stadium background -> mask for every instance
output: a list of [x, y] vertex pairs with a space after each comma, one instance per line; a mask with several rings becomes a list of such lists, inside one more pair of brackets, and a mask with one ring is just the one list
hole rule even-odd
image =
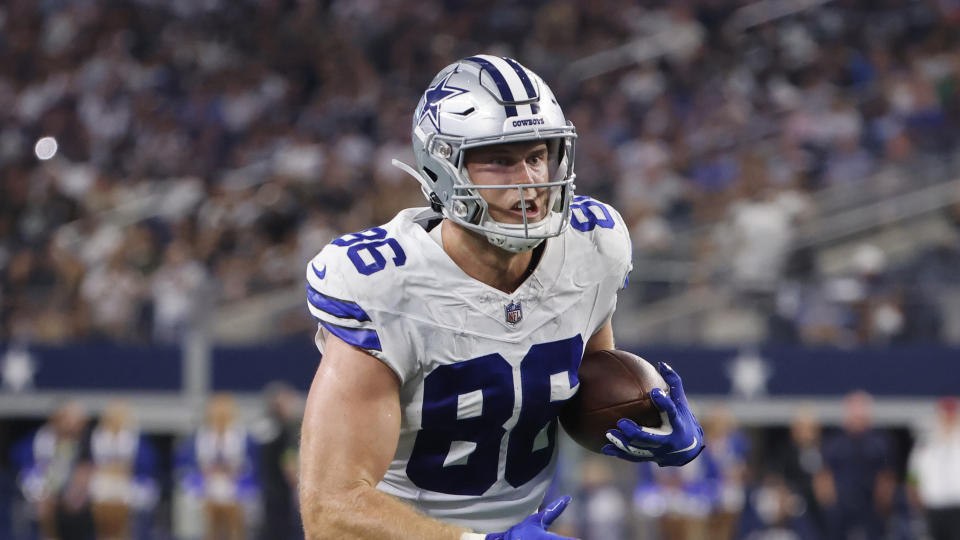
[[[713, 472], [695, 471], [677, 478], [619, 463], [599, 462], [568, 445], [558, 488], [579, 494], [563, 527], [587, 538], [718, 537], [724, 507], [737, 515], [736, 538], [803, 528], [805, 492], [784, 475], [780, 459], [790, 448], [787, 425], [803, 417], [839, 439], [866, 391], [873, 398], [873, 417], [892, 473], [890, 509], [883, 516], [893, 538], [924, 538], [925, 513], [908, 478], [911, 451], [951, 402], [936, 400], [960, 393], [960, 175], [956, 141], [960, 124], [960, 7], [949, 1], [583, 1], [8, 0], [0, 9], [0, 538], [23, 538], [36, 518], [23, 498], [14, 447], [66, 402], [79, 399], [93, 420], [115, 398], [128, 403], [157, 452], [157, 498], [138, 529], [146, 538], [200, 537], [204, 517], [191, 509], [184, 485], [190, 444], [212, 392], [235, 395], [241, 422], [255, 435], [267, 411], [263, 389], [272, 380], [306, 390], [318, 359], [303, 295], [303, 270], [309, 257], [338, 235], [384, 222], [399, 208], [423, 204], [417, 185], [388, 164], [394, 157], [410, 162], [409, 129], [413, 106], [432, 75], [453, 59], [480, 52], [513, 56], [548, 80], [578, 132], [577, 191], [616, 205], [631, 228], [636, 260], [614, 322], [619, 346], [652, 359], [669, 360], [681, 373], [716, 448], [734, 448]], [[250, 538], [264, 521], [264, 492], [248, 499]]]

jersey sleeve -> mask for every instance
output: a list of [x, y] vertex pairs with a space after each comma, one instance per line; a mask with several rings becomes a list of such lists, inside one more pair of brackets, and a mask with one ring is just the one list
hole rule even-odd
[[333, 334], [348, 344], [361, 349], [382, 361], [400, 376], [400, 370], [395, 360], [385, 353], [385, 346], [382, 338], [383, 332], [373, 314], [373, 300], [362, 296], [355, 291], [357, 284], [351, 284], [350, 279], [352, 267], [344, 255], [342, 249], [329, 245], [311, 260], [306, 269], [306, 284], [307, 306], [310, 313], [319, 325], [316, 340], [317, 347], [322, 353], [325, 333]]
[[600, 278], [598, 294], [591, 321], [592, 333], [598, 331], [612, 316], [616, 309], [618, 292], [627, 285], [629, 274], [632, 269], [632, 244], [627, 226], [619, 212], [611, 206], [587, 197], [576, 197], [572, 207], [576, 212], [572, 217], [571, 224], [577, 231], [591, 235], [591, 273], [599, 268], [604, 270]]
[[600, 229], [597, 233], [597, 245], [602, 257], [607, 260], [610, 265], [612, 278], [616, 281], [618, 290], [625, 288], [629, 279], [629, 274], [632, 270], [632, 245], [628, 227], [619, 212], [611, 206], [606, 206], [615, 225], [609, 230]]

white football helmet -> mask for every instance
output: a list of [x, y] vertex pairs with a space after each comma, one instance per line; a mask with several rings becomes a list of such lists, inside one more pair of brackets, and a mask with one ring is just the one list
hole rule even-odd
[[[575, 175], [574, 170], [575, 128], [565, 117], [552, 92], [540, 77], [514, 60], [487, 55], [479, 55], [463, 59], [446, 67], [434, 78], [418, 104], [413, 119], [412, 139], [417, 165], [416, 170], [396, 160], [392, 162], [416, 178], [434, 209], [461, 226], [481, 233], [494, 245], [511, 252], [522, 252], [532, 249], [545, 239], [559, 235], [568, 224], [570, 203], [573, 197]], [[476, 185], [470, 179], [464, 163], [465, 151], [474, 147], [532, 140], [547, 141], [551, 176], [547, 183], [502, 185]], [[496, 221], [489, 215], [487, 203], [478, 193], [478, 189], [518, 189], [523, 211], [527, 213], [522, 190], [531, 188], [550, 189], [549, 213], [540, 221], [509, 224]]]

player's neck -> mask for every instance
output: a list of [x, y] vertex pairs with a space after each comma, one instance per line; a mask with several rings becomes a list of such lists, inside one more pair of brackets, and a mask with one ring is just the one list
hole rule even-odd
[[442, 245], [445, 252], [467, 275], [492, 287], [509, 294], [513, 293], [525, 280], [532, 271], [533, 250], [519, 253], [512, 253], [490, 244], [488, 240], [480, 234], [474, 233], [447, 220], [442, 223]]

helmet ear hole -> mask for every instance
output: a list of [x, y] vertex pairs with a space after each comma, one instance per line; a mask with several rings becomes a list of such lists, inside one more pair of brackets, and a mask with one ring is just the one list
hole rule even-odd
[[443, 205], [436, 193], [430, 192], [429, 197], [430, 205], [432, 210], [437, 213], [442, 213]]
[[435, 183], [436, 183], [438, 179], [438, 175], [428, 168], [424, 167], [422, 169], [427, 176]]

